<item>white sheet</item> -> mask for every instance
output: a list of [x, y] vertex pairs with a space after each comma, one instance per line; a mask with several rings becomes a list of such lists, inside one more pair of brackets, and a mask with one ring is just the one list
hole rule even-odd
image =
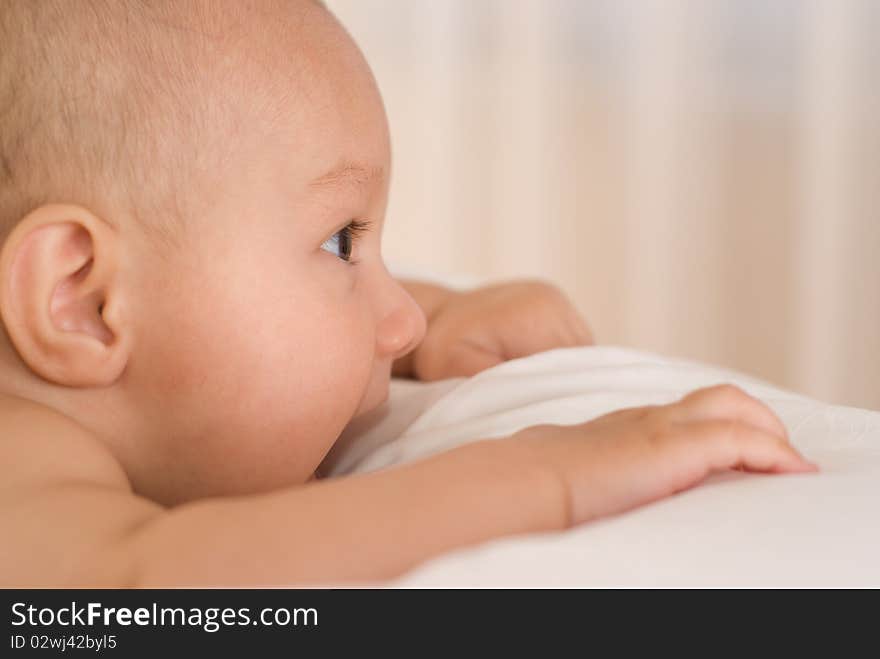
[[563, 533], [503, 539], [447, 555], [421, 566], [393, 584], [400, 587], [442, 586], [880, 586], [880, 413], [825, 404], [778, 389], [737, 372], [618, 348], [596, 347], [556, 350], [503, 364], [471, 378], [429, 383], [394, 381], [389, 404], [345, 436], [330, 458], [331, 473], [367, 471], [412, 460], [480, 438], [503, 436], [534, 423], [578, 423], [622, 407], [669, 402], [696, 388], [731, 381], [768, 403], [786, 423], [794, 444], [823, 469], [819, 475], [774, 476], [731, 473], [715, 476], [693, 490], [612, 518], [594, 522]]

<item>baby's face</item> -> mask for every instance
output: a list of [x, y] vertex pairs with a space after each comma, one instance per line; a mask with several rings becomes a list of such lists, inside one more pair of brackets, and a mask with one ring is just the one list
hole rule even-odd
[[[330, 17], [317, 10], [309, 12], [310, 27], [299, 32], [310, 42], [296, 47], [309, 49], [311, 76], [298, 76], [305, 88], [291, 94], [290, 111], [282, 116], [261, 116], [260, 103], [244, 98], [249, 122], [234, 139], [237, 148], [217, 189], [192, 193], [211, 195], [211, 209], [186, 227], [186, 247], [155, 259], [138, 285], [143, 308], [135, 312], [139, 336], [125, 376], [143, 419], [139, 439], [127, 448], [137, 490], [169, 503], [206, 495], [257, 492], [308, 480], [343, 428], [353, 417], [380, 404], [387, 396], [392, 362], [424, 337], [425, 319], [417, 305], [388, 273], [380, 256], [380, 235], [386, 208], [390, 168], [389, 138], [379, 93], [359, 53]], [[370, 224], [349, 251], [347, 226], [353, 221]]]

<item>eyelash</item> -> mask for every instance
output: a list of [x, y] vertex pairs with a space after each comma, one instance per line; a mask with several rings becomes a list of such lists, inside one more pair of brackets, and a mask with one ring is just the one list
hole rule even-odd
[[338, 257], [349, 265], [353, 266], [358, 264], [360, 260], [354, 260], [350, 254], [354, 252], [354, 248], [358, 242], [360, 237], [370, 229], [371, 223], [366, 220], [352, 220], [344, 227], [332, 235], [339, 234], [346, 237], [343, 239], [348, 241], [350, 245], [349, 250], [349, 258]]

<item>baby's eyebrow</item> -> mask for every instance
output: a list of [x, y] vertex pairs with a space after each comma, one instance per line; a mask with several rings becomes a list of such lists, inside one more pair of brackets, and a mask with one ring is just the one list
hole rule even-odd
[[316, 178], [309, 184], [310, 188], [318, 190], [337, 190], [341, 188], [350, 188], [361, 189], [376, 181], [384, 180], [384, 171], [382, 167], [347, 160], [343, 160], [331, 170]]

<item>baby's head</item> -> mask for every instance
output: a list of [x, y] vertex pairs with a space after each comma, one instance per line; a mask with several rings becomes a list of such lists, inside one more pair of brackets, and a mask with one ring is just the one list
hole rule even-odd
[[129, 2], [114, 0], [46, 1], [12, 0], [0, 5], [0, 216], [0, 311], [5, 331], [0, 352], [2, 392], [36, 400], [68, 414], [95, 433], [119, 459], [139, 492], [168, 504], [207, 495], [256, 492], [308, 480], [347, 422], [385, 399], [393, 360], [411, 349], [424, 336], [425, 316], [389, 274], [380, 257], [380, 235], [386, 207], [390, 169], [389, 139], [381, 100], [367, 65], [352, 41], [326, 9], [313, 1]]

